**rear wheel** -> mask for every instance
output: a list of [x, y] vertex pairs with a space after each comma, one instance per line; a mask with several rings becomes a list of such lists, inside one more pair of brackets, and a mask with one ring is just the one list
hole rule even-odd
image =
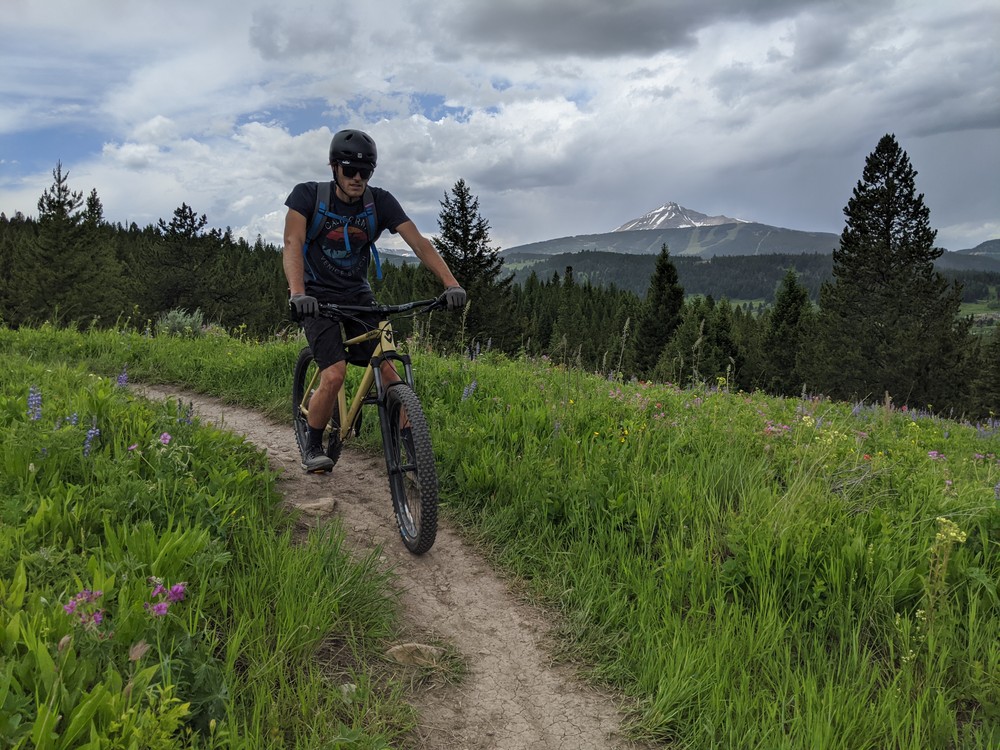
[[[428, 426], [417, 396], [407, 384], [401, 383], [389, 387], [386, 396], [386, 419], [383, 425], [383, 442], [393, 506], [403, 543], [413, 554], [423, 554], [431, 548], [436, 538], [438, 505], [438, 481]], [[401, 428], [401, 423], [408, 425]]]
[[[319, 381], [319, 369], [308, 346], [301, 350], [294, 369], [292, 395], [292, 415], [293, 429], [300, 454], [304, 456], [309, 437], [309, 427], [307, 419], [309, 400]], [[342, 444], [337, 426], [339, 422], [337, 405], [335, 405], [331, 424], [333, 428], [327, 431], [327, 454], [335, 465], [341, 454]]]

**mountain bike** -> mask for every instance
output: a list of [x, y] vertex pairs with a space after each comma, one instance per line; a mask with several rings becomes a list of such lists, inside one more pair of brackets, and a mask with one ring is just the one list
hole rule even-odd
[[[363, 406], [376, 405], [384, 455], [394, 512], [403, 543], [414, 554], [423, 554], [431, 548], [436, 538], [438, 505], [438, 481], [428, 425], [414, 387], [412, 364], [408, 355], [396, 351], [390, 318], [406, 313], [414, 315], [445, 307], [443, 297], [394, 305], [357, 306], [319, 303], [319, 315], [342, 320], [346, 318], [357, 320], [356, 313], [379, 313], [380, 321], [375, 327], [344, 342], [347, 347], [375, 340], [376, 346], [359, 382], [349, 397], [347, 379], [337, 395], [333, 416], [327, 429], [327, 455], [336, 465], [346, 441], [360, 434]], [[318, 386], [321, 373], [307, 345], [300, 353], [294, 369], [292, 395], [292, 415], [294, 432], [300, 452], [304, 455], [308, 440], [308, 414], [310, 397]], [[379, 365], [388, 360], [403, 366], [402, 379], [398, 383], [384, 384]]]

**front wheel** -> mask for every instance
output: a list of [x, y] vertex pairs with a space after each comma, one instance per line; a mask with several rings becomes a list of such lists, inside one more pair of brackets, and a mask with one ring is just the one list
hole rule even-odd
[[423, 554], [431, 548], [436, 538], [438, 503], [438, 481], [428, 426], [417, 396], [406, 383], [398, 383], [387, 388], [382, 419], [383, 444], [394, 510], [403, 543], [414, 554]]

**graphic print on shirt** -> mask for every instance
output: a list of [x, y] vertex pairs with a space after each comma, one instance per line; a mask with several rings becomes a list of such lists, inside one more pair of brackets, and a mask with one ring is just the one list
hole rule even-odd
[[345, 226], [342, 217], [334, 218], [328, 217], [321, 231], [320, 247], [328, 265], [341, 274], [349, 274], [367, 260], [367, 255], [361, 252], [366, 247], [369, 240], [365, 215], [350, 217]]

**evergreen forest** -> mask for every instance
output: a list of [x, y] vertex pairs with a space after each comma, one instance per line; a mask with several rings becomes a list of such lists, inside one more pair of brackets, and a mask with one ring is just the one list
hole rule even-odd
[[[511, 272], [490, 240], [490, 226], [464, 179], [442, 198], [435, 246], [468, 292], [470, 301], [463, 316], [434, 316], [419, 334], [442, 351], [496, 351], [512, 356], [541, 357], [615, 378], [648, 380], [682, 386], [707, 383], [777, 395], [816, 394], [838, 399], [896, 404], [956, 417], [993, 418], [1000, 412], [1000, 327], [961, 314], [962, 303], [977, 302], [996, 310], [1000, 274], [941, 271], [923, 195], [916, 192], [916, 171], [893, 135], [886, 134], [866, 161], [864, 172], [844, 210], [846, 225], [834, 255], [716, 257], [709, 262], [672, 256], [665, 245], [657, 257], [589, 253], [571, 258], [561, 269], [541, 274], [528, 263]], [[0, 216], [0, 263], [10, 271], [0, 280], [0, 321], [12, 328], [43, 323], [102, 328], [127, 325], [152, 335], [165, 331], [197, 336], [216, 326], [241, 336], [264, 339], [290, 329], [280, 249], [257, 238], [253, 245], [228, 230], [210, 229], [207, 217], [184, 203], [168, 219], [146, 227], [109, 223], [95, 189], [86, 197], [71, 188], [61, 162], [53, 171], [53, 183], [39, 198], [37, 218]], [[393, 302], [437, 296], [438, 282], [418, 264], [395, 262], [372, 285], [380, 301]], [[404, 336], [414, 333], [403, 319], [398, 328]]]

